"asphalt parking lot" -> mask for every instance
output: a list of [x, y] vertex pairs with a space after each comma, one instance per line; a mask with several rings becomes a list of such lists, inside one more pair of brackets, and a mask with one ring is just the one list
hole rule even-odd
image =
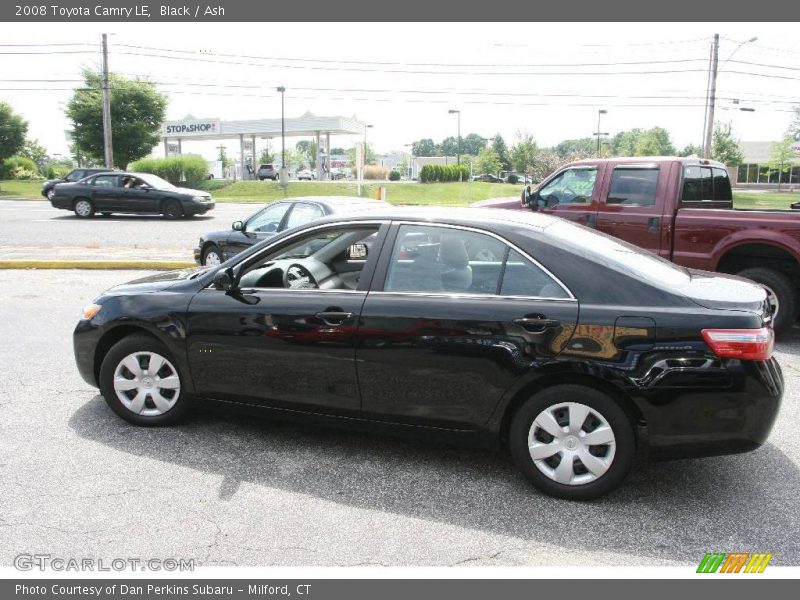
[[155, 429], [134, 428], [113, 415], [95, 389], [82, 382], [74, 365], [70, 336], [81, 307], [111, 285], [142, 276], [142, 272], [30, 271], [0, 270], [1, 339], [0, 412], [0, 564], [8, 566], [19, 553], [42, 553], [65, 557], [193, 558], [203, 565], [696, 565], [706, 551], [758, 551], [774, 553], [773, 565], [800, 565], [800, 439], [797, 435], [800, 391], [800, 330], [779, 344], [777, 353], [787, 381], [783, 408], [768, 445], [746, 455], [654, 464], [634, 474], [618, 492], [594, 503], [572, 503], [541, 496], [518, 475], [503, 454], [405, 439], [395, 439], [203, 411], [178, 427]]
[[215, 208], [205, 215], [171, 221], [156, 215], [115, 215], [84, 220], [78, 218], [71, 212], [52, 208], [47, 201], [0, 201], [0, 257], [15, 258], [17, 252], [30, 249], [40, 255], [42, 250], [49, 249], [55, 258], [59, 249], [84, 249], [88, 255], [98, 250], [124, 251], [135, 257], [139, 249], [143, 259], [193, 260], [192, 252], [200, 236], [211, 231], [230, 228], [232, 222], [246, 218], [261, 207], [261, 203], [233, 203], [217, 204]]

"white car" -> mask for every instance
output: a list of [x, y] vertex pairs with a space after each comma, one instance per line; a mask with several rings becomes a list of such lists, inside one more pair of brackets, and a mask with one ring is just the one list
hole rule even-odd
[[312, 180], [316, 179], [316, 174], [310, 170], [306, 169], [298, 172], [297, 175], [297, 180]]

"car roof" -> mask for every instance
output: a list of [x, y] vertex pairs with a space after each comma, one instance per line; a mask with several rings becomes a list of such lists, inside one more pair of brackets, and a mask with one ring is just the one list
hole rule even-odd
[[620, 163], [627, 164], [658, 163], [679, 162], [685, 165], [711, 166], [725, 168], [724, 164], [717, 161], [695, 157], [659, 156], [637, 156], [633, 157], [619, 157], [597, 158], [589, 158], [571, 162], [563, 166], [588, 165], [593, 165], [601, 163]]
[[388, 203], [380, 200], [355, 196], [301, 196], [297, 197], [290, 197], [276, 202], [312, 202], [326, 206], [334, 213], [348, 212], [346, 211], [352, 208], [365, 209], [373, 206], [377, 208], [393, 206]]

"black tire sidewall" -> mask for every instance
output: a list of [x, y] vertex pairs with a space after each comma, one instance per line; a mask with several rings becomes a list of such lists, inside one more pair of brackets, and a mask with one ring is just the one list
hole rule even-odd
[[742, 270], [736, 275], [769, 287], [778, 297], [780, 304], [778, 316], [773, 324], [773, 329], [778, 333], [782, 333], [790, 329], [797, 319], [798, 313], [800, 309], [797, 290], [793, 285], [789, 277], [782, 273], [773, 269], [757, 267]]
[[179, 219], [183, 215], [183, 211], [180, 203], [174, 200], [165, 201], [162, 207], [162, 214], [165, 218], [170, 219]]
[[[121, 340], [114, 345], [105, 356], [102, 363], [99, 376], [100, 391], [109, 407], [119, 416], [130, 423], [142, 426], [153, 426], [170, 425], [181, 419], [189, 408], [190, 402], [185, 391], [186, 378], [172, 355], [164, 345], [156, 339], [147, 335], [132, 335]], [[178, 372], [181, 383], [181, 392], [172, 409], [162, 415], [152, 416], [137, 415], [126, 408], [117, 397], [113, 385], [114, 370], [122, 359], [133, 352], [146, 351], [158, 353], [169, 361]]]
[[203, 251], [202, 262], [203, 266], [206, 266], [206, 260], [209, 253], [214, 252], [218, 255], [220, 259], [220, 264], [222, 261], [222, 256], [220, 248], [215, 244], [211, 244]]
[[[509, 446], [513, 461], [527, 479], [539, 490], [548, 495], [569, 500], [591, 500], [606, 494], [619, 486], [631, 470], [636, 456], [636, 437], [631, 420], [619, 404], [609, 396], [599, 391], [582, 385], [566, 384], [547, 388], [537, 393], [521, 406], [514, 415], [509, 432]], [[537, 468], [530, 456], [528, 448], [528, 434], [534, 419], [546, 408], [563, 402], [575, 402], [583, 404], [600, 412], [610, 425], [614, 433], [616, 444], [615, 455], [611, 466], [605, 474], [595, 481], [587, 484], [571, 486], [558, 483], [549, 478]]]

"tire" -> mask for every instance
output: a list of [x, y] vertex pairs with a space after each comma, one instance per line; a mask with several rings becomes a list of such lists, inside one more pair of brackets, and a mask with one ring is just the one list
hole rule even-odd
[[[135, 334], [122, 339], [111, 348], [103, 360], [99, 376], [100, 391], [110, 408], [120, 417], [133, 424], [143, 426], [154, 426], [169, 425], [177, 422], [184, 416], [189, 408], [190, 402], [183, 390], [185, 379], [178, 370], [176, 362], [165, 346], [153, 337], [140, 334]], [[155, 355], [165, 360], [157, 373], [150, 373], [144, 366], [150, 366]], [[127, 366], [132, 360], [138, 362], [139, 368], [138, 374]], [[117, 384], [121, 379], [130, 380], [131, 384]], [[165, 381], [165, 387], [158, 387], [159, 381]], [[135, 386], [138, 381], [141, 385]]]
[[[222, 260], [222, 253], [219, 247], [215, 244], [209, 244], [204, 250], [202, 256], [201, 265], [206, 266], [206, 265], [213, 266], [221, 264]], [[213, 261], [209, 264], [209, 256], [215, 256], [217, 257], [216, 262]]]
[[[526, 478], [540, 491], [551, 496], [571, 500], [591, 500], [607, 494], [619, 486], [631, 470], [636, 456], [636, 438], [631, 421], [617, 402], [602, 392], [581, 385], [565, 384], [545, 389], [535, 395], [522, 405], [513, 417], [509, 433], [509, 447], [514, 462]], [[598, 442], [608, 440], [610, 429], [610, 443], [587, 446], [580, 440], [585, 436], [597, 433]], [[574, 415], [577, 420], [582, 413], [585, 419], [577, 427], [578, 435], [572, 435], [576, 428], [569, 425], [569, 417]], [[567, 456], [572, 456], [571, 469], [558, 471], [560, 467]], [[528, 440], [539, 450], [539, 459], [534, 461]], [[547, 433], [540, 423], [556, 430], [560, 439]], [[597, 473], [589, 470], [581, 461], [590, 458]], [[563, 424], [572, 430], [563, 432]], [[558, 482], [557, 477], [571, 482]]]
[[766, 287], [776, 312], [773, 318], [773, 329], [778, 333], [783, 333], [789, 330], [797, 320], [800, 303], [798, 296], [798, 291], [788, 276], [776, 270], [760, 267], [754, 267], [739, 271], [737, 275], [751, 280]]
[[167, 219], [177, 219], [183, 217], [183, 210], [181, 207], [180, 203], [174, 200], [169, 200], [164, 202], [162, 206], [162, 215]]
[[91, 218], [95, 213], [95, 209], [93, 204], [90, 199], [84, 198], [79, 198], [75, 200], [73, 206], [73, 210], [78, 218]]

